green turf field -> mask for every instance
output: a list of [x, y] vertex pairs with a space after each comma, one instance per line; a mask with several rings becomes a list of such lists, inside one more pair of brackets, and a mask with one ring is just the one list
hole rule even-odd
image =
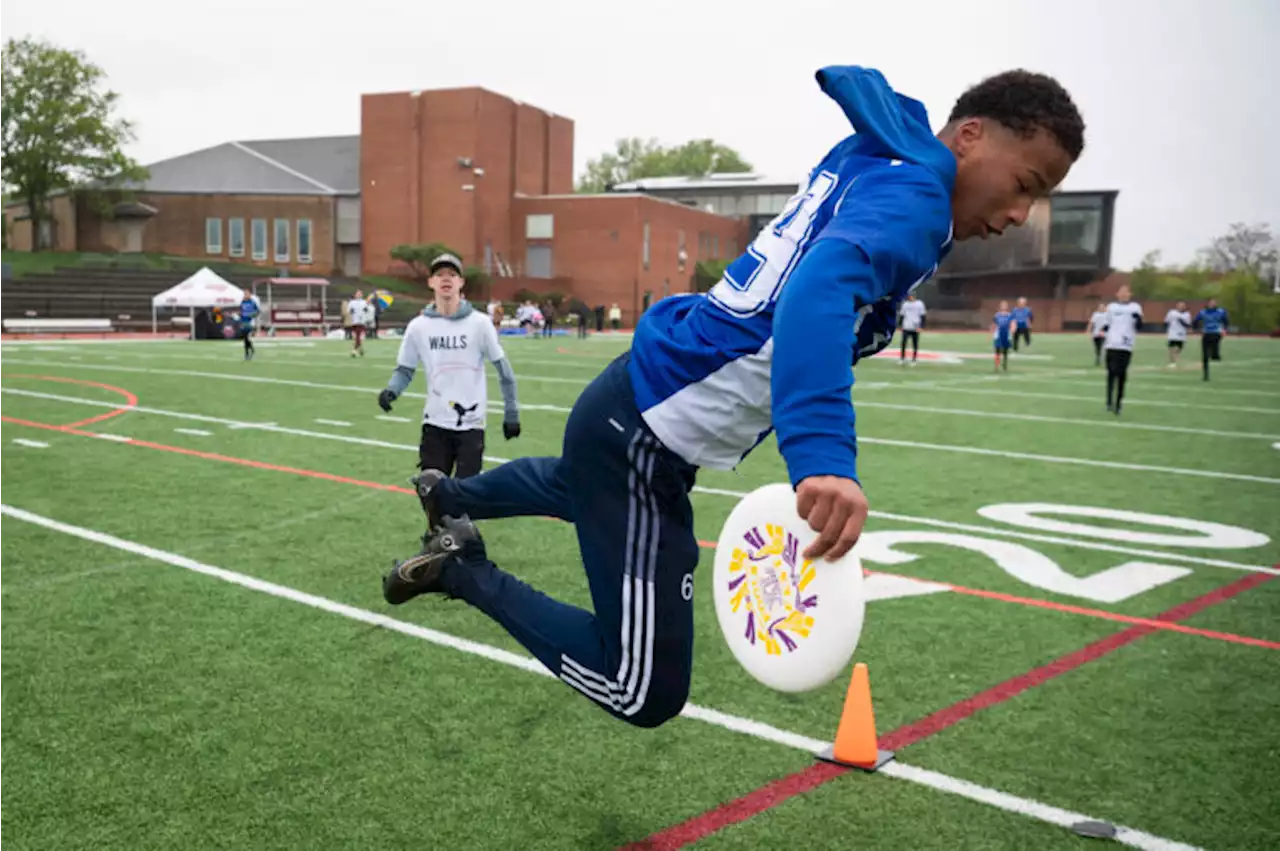
[[[856, 370], [861, 475], [873, 512], [859, 549], [874, 592], [856, 658], [869, 664], [881, 739], [898, 745], [896, 764], [879, 775], [821, 773], [810, 754], [834, 736], [847, 678], [804, 696], [773, 693], [754, 683], [729, 654], [713, 612], [709, 548], [696, 575], [696, 658], [689, 716], [650, 731], [620, 724], [548, 676], [502, 630], [461, 603], [430, 599], [392, 608], [381, 601], [380, 578], [391, 558], [415, 552], [423, 518], [406, 482], [414, 467], [421, 396], [402, 398], [389, 418], [377, 406], [398, 342], [369, 341], [367, 358], [353, 361], [340, 341], [263, 340], [253, 363], [223, 342], [3, 344], [3, 740], [10, 780], [3, 793], [3, 838], [13, 849], [342, 848], [606, 849], [624, 846], [1001, 849], [1088, 847], [1069, 825], [1089, 817], [1122, 826], [1120, 840], [1142, 848], [1280, 848], [1280, 581], [1280, 341], [1228, 338], [1210, 383], [1201, 382], [1195, 338], [1180, 369], [1165, 369], [1162, 337], [1140, 338], [1121, 419], [1103, 411], [1104, 376], [1084, 335], [1044, 335], [993, 376], [986, 335], [925, 333], [918, 367], [877, 357]], [[567, 407], [627, 338], [604, 336], [587, 341], [503, 339], [520, 381], [524, 435], [508, 443], [491, 416], [488, 460], [558, 453]], [[542, 590], [578, 604], [590, 604], [571, 527], [536, 518], [482, 523], [491, 557]], [[786, 477], [772, 440], [733, 473], [703, 471], [694, 500], [699, 538], [714, 541], [738, 494]]]

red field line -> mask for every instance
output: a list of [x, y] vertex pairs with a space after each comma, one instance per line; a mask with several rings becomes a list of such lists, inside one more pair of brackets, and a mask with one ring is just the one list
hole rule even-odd
[[99, 382], [52, 376], [11, 373], [4, 376], [12, 378], [23, 378], [101, 388], [118, 393], [125, 398], [125, 404], [117, 409], [90, 418], [67, 424], [66, 428], [76, 428], [107, 420], [127, 412], [138, 404], [138, 397], [126, 389]]
[[[1027, 690], [1109, 654], [1158, 630], [1155, 626], [1144, 624], [1131, 627], [994, 686], [916, 721], [893, 730], [880, 738], [879, 747], [890, 750], [903, 748], [948, 728], [982, 710], [1006, 701]], [[847, 773], [851, 769], [820, 762], [681, 823], [664, 829], [638, 842], [624, 847], [633, 851], [672, 851], [696, 842], [729, 825], [741, 822]], [[1270, 580], [1270, 574], [1252, 574], [1159, 614], [1155, 620], [1162, 622], [1183, 619]]]

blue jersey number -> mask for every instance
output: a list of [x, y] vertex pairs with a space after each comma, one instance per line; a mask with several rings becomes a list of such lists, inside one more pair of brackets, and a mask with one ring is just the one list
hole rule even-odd
[[815, 219], [839, 182], [836, 174], [822, 170], [814, 176], [808, 186], [796, 194], [772, 223], [761, 230], [746, 252], [727, 268], [723, 278], [710, 291], [709, 296], [715, 303], [736, 316], [746, 317], [758, 314], [772, 303], [795, 265], [802, 249], [812, 236]]

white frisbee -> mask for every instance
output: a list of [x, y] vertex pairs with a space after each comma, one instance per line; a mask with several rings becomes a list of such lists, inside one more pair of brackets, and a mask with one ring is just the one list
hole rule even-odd
[[736, 659], [753, 677], [768, 687], [785, 692], [805, 692], [830, 682], [844, 670], [856, 649], [866, 611], [861, 561], [851, 552], [836, 562], [806, 561], [800, 555], [817, 535], [796, 513], [796, 496], [787, 484], [770, 484], [747, 494], [732, 511], [719, 536], [714, 569], [715, 606], [721, 629]]

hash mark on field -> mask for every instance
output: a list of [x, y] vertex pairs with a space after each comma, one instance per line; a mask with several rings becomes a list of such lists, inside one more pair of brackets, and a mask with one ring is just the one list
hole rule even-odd
[[[388, 415], [377, 415], [375, 418], [382, 421], [401, 423], [410, 423], [414, 421], [409, 418], [400, 416]], [[318, 423], [323, 421], [317, 420]]]
[[121, 435], [106, 433], [90, 433], [94, 437], [119, 442], [129, 442], [133, 439], [131, 437]]
[[13, 443], [31, 448], [49, 448], [51, 444], [44, 442], [20, 438], [16, 438], [12, 440]]
[[228, 422], [227, 427], [233, 430], [237, 430], [257, 428], [271, 428], [276, 426], [275, 422], [260, 423], [240, 422]]
[[313, 421], [319, 424], [340, 427], [350, 427], [352, 423], [345, 421], [336, 420], [321, 418], [317, 418]]
[[174, 431], [178, 433], [196, 436], [212, 436], [213, 433], [209, 431], [200, 429], [180, 428], [175, 428]]

